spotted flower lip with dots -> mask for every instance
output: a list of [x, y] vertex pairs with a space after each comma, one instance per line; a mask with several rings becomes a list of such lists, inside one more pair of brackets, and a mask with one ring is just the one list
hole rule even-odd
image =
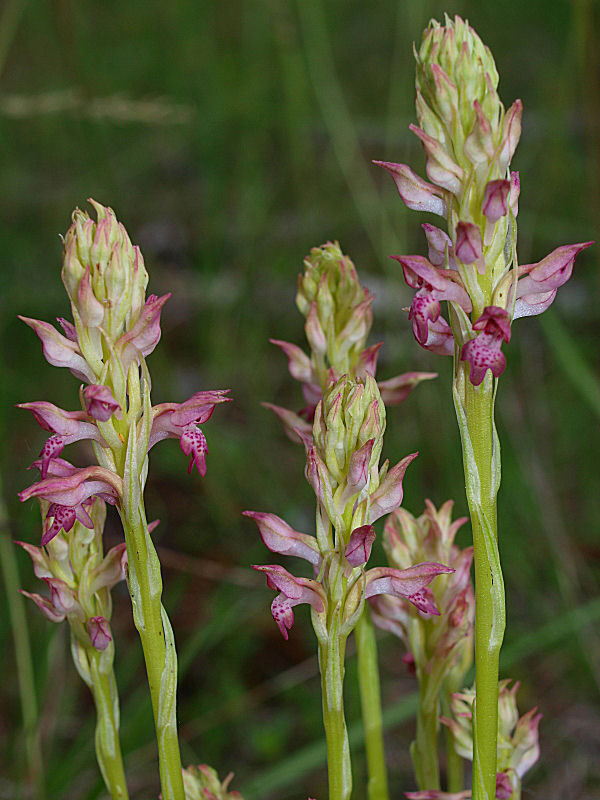
[[68, 412], [47, 401], [35, 401], [20, 404], [16, 407], [31, 411], [40, 426], [53, 434], [46, 442], [40, 454], [41, 462], [41, 477], [46, 478], [50, 461], [57, 458], [66, 446], [75, 442], [88, 439], [96, 441], [102, 446], [107, 446], [94, 421], [85, 411]]
[[48, 466], [49, 476], [36, 483], [19, 493], [19, 499], [23, 502], [35, 496], [50, 503], [47, 518], [53, 518], [53, 523], [43, 534], [41, 544], [45, 545], [50, 541], [62, 530], [69, 531], [73, 526], [78, 519], [85, 527], [93, 528], [93, 523], [86, 508], [87, 502], [94, 497], [99, 497], [109, 504], [115, 505], [121, 502], [123, 494], [123, 480], [112, 471], [100, 466], [91, 466], [84, 468], [77, 468], [62, 459], [53, 459]]
[[148, 451], [157, 443], [167, 438], [179, 438], [180, 446], [184, 454], [190, 456], [188, 474], [196, 467], [201, 476], [206, 476], [206, 455], [208, 451], [207, 443], [204, 434], [198, 425], [208, 421], [217, 405], [232, 400], [225, 396], [230, 390], [211, 390], [198, 392], [182, 403], [163, 403], [152, 408], [153, 420], [148, 445]]

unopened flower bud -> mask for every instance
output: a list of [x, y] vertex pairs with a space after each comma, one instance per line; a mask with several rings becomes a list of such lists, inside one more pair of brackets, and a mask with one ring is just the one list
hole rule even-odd
[[107, 620], [101, 616], [97, 616], [89, 619], [86, 623], [86, 628], [89, 635], [93, 647], [100, 652], [106, 649], [112, 640], [112, 636], [110, 631], [110, 627]]
[[353, 530], [346, 547], [344, 555], [349, 564], [354, 567], [361, 566], [367, 562], [370, 556], [373, 543], [375, 539], [375, 531], [373, 525], [365, 525]]
[[73, 221], [64, 239], [63, 281], [72, 303], [74, 314], [85, 328], [101, 328], [113, 343], [123, 334], [130, 322], [138, 316], [142, 306], [148, 278], [139, 250], [133, 246], [124, 227], [119, 223], [112, 210], [90, 199], [97, 215], [97, 221], [93, 221], [86, 212], [77, 209], [73, 215]]

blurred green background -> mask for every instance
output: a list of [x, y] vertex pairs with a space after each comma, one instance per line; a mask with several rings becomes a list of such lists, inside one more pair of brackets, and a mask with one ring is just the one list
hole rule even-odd
[[[407, 370], [438, 370], [440, 377], [419, 387], [402, 406], [389, 410], [385, 455], [394, 461], [418, 448], [420, 456], [406, 475], [405, 506], [418, 515], [427, 496], [437, 504], [454, 496], [457, 514], [465, 512], [459, 442], [449, 388], [451, 362], [417, 348], [402, 310], [410, 296], [389, 253], [425, 253], [420, 223], [429, 217], [405, 210], [388, 176], [370, 165], [373, 158], [407, 162], [423, 174], [424, 154], [407, 127], [414, 118], [413, 44], [430, 17], [457, 13], [466, 16], [495, 54], [505, 106], [521, 96], [525, 107], [522, 139], [513, 164], [521, 172], [520, 263], [536, 261], [561, 244], [597, 238], [600, 215], [600, 81], [597, 44], [600, 4], [591, 0], [546, 0], [478, 2], [315, 0], [168, 1], [5, 0], [0, 7], [0, 187], [2, 382], [3, 580], [12, 599], [15, 583], [35, 592], [30, 561], [16, 552], [19, 578], [10, 573], [8, 538], [37, 542], [40, 516], [34, 502], [20, 508], [15, 493], [33, 480], [25, 468], [37, 455], [45, 435], [14, 402], [46, 399], [68, 409], [77, 407], [77, 380], [45, 363], [36, 336], [16, 319], [16, 313], [47, 320], [70, 314], [60, 279], [61, 240], [73, 208], [90, 196], [113, 207], [145, 254], [152, 293], [174, 292], [163, 313], [163, 339], [150, 360], [154, 401], [183, 400], [199, 389], [230, 388], [235, 402], [218, 410], [205, 428], [210, 450], [208, 476], [189, 475], [176, 441], [153, 450], [147, 496], [149, 518], [161, 517], [156, 539], [164, 562], [165, 602], [174, 624], [180, 657], [179, 719], [185, 763], [210, 762], [251, 800], [326, 798], [317, 668], [308, 614], [301, 607], [289, 642], [283, 642], [268, 612], [272, 594], [247, 565], [274, 560], [262, 547], [254, 523], [239, 516], [245, 508], [274, 511], [301, 529], [312, 530], [313, 496], [303, 477], [303, 453], [284, 438], [277, 420], [258, 404], [263, 400], [298, 409], [301, 396], [270, 336], [304, 344], [302, 318], [294, 306], [296, 276], [310, 247], [337, 238], [377, 297], [372, 342], [384, 340], [379, 373], [382, 379]], [[600, 546], [598, 518], [600, 277], [597, 247], [580, 255], [572, 278], [546, 315], [516, 323], [497, 402], [504, 472], [500, 501], [501, 550], [509, 604], [503, 676], [521, 679], [520, 710], [540, 705], [542, 758], [528, 778], [525, 797], [600, 799], [600, 604], [597, 598]], [[67, 630], [45, 621], [30, 602], [23, 606], [32, 644], [36, 696], [20, 694], [13, 631], [24, 632], [17, 605], [2, 592], [0, 624], [0, 798], [44, 797], [25, 780], [31, 733], [24, 729], [21, 702], [30, 721], [39, 712], [47, 798], [105, 798], [94, 758], [92, 703], [69, 658]], [[114, 591], [118, 678], [122, 696], [122, 737], [133, 799], [158, 795], [152, 725], [141, 655], [124, 586]], [[384, 704], [390, 715], [387, 743], [393, 794], [413, 788], [407, 745], [411, 741], [413, 679], [406, 673], [399, 644], [388, 635], [379, 637]], [[346, 696], [349, 725], [360, 719], [353, 658], [349, 658]], [[364, 760], [359, 743], [354, 746], [355, 796], [364, 797]], [[85, 465], [87, 448], [73, 445], [67, 457]], [[120, 531], [111, 516], [106, 544], [117, 543]]]

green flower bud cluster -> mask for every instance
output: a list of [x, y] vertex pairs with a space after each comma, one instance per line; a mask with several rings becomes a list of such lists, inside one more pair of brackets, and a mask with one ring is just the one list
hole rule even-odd
[[343, 375], [340, 379], [330, 384], [316, 410], [313, 431], [314, 442], [318, 453], [328, 469], [333, 489], [346, 481], [351, 464], [352, 456], [370, 441], [374, 440], [368, 463], [367, 471], [377, 470], [383, 444], [383, 436], [386, 424], [385, 409], [375, 379], [367, 374], [364, 380], [356, 379]]
[[233, 776], [231, 772], [222, 783], [219, 779], [217, 772], [207, 765], [200, 765], [198, 766], [191, 766], [183, 770], [183, 780], [185, 795], [185, 800], [207, 800], [208, 797], [212, 800], [243, 800], [242, 795], [236, 791], [228, 791], [228, 786]]
[[496, 141], [501, 137], [504, 109], [497, 92], [498, 75], [492, 54], [469, 24], [457, 16], [453, 22], [446, 14], [446, 27], [433, 19], [424, 32], [420, 48], [415, 54], [417, 63], [416, 70], [417, 112], [419, 123], [425, 132], [444, 144], [448, 151], [463, 168], [469, 168], [470, 164], [463, 149], [466, 138], [472, 130], [476, 120], [475, 101], [479, 104], [486, 119], [490, 122], [492, 138]]
[[313, 248], [304, 262], [305, 272], [298, 277], [297, 307], [306, 318], [306, 335], [317, 360], [317, 369], [320, 378], [325, 379], [328, 366], [332, 366], [338, 375], [355, 371], [372, 325], [373, 318], [371, 308], [373, 297], [360, 283], [353, 263], [349, 257], [343, 254], [338, 243], [329, 243]]
[[97, 214], [97, 221], [92, 220], [86, 212], [77, 209], [73, 212], [72, 223], [64, 239], [63, 282], [71, 301], [78, 338], [82, 347], [82, 337], [86, 342], [88, 352], [83, 353], [91, 364], [101, 359], [103, 354], [101, 332], [107, 343], [114, 343], [137, 319], [144, 304], [148, 276], [140, 249], [133, 246], [123, 225], [119, 223], [113, 210], [89, 199]]

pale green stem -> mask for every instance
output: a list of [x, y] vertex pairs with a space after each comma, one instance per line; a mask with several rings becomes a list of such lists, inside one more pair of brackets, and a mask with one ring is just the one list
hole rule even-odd
[[346, 637], [342, 637], [332, 630], [326, 643], [319, 644], [319, 665], [321, 674], [323, 717], [326, 739], [329, 794], [329, 800], [349, 800], [352, 790], [352, 781], [349, 744], [344, 714], [343, 697], [344, 663]]
[[121, 514], [127, 548], [129, 577], [128, 583], [132, 601], [134, 622], [140, 636], [145, 660], [156, 730], [161, 786], [163, 800], [185, 800], [176, 721], [176, 697], [177, 661], [172, 631], [168, 618], [161, 604], [162, 584], [159, 559], [149, 534], [143, 510], [133, 510], [133, 519], [128, 519], [125, 513]]
[[429, 677], [425, 674], [421, 674], [419, 681], [419, 702], [416, 723], [416, 738], [410, 748], [417, 784], [420, 790], [440, 790], [440, 785], [437, 738], [438, 734], [438, 705], [437, 694], [434, 700], [426, 705], [424, 701], [429, 692]]
[[113, 800], [128, 800], [128, 795], [119, 738], [119, 699], [113, 667], [113, 648], [100, 652], [90, 647], [84, 647], [73, 634], [71, 647], [74, 661], [80, 675], [90, 689], [95, 703], [97, 718], [95, 734], [95, 742], [97, 761], [106, 786]]
[[97, 717], [95, 735], [95, 745], [97, 761], [105, 784], [113, 800], [128, 800], [128, 795], [119, 738], [119, 720], [120, 716], [118, 692], [113, 668], [114, 654], [114, 646], [112, 641], [104, 651], [98, 651], [89, 645], [84, 645], [72, 627], [71, 636], [71, 652], [74, 664], [80, 676], [89, 688], [93, 696]]
[[100, 660], [95, 653], [91, 653], [90, 662], [92, 681], [92, 691], [97, 712], [96, 741], [96, 750], [105, 782], [113, 800], [127, 800], [128, 795], [119, 740], [118, 695], [113, 668], [105, 670]]
[[379, 673], [377, 661], [377, 650], [374, 627], [367, 602], [355, 629], [357, 650], [359, 684], [367, 761], [368, 775], [367, 800], [388, 800], [388, 790], [384, 746]]
[[[448, 793], [457, 793], [463, 790], [464, 786], [464, 767], [463, 760], [456, 751], [454, 745], [454, 740], [451, 729], [444, 725], [445, 730], [447, 789]], [[450, 695], [461, 687], [448, 686], [446, 683], [442, 691], [442, 708], [444, 717], [451, 718], [450, 701]]]
[[498, 662], [504, 627], [504, 590], [497, 551], [497, 511], [496, 498], [500, 477], [500, 457], [493, 417], [494, 395], [493, 385], [489, 377], [477, 388], [472, 385], [463, 370], [463, 404], [460, 409], [460, 394], [455, 384], [455, 399], [461, 432], [467, 494], [473, 532], [475, 575], [475, 640], [476, 694], [473, 723], [474, 760], [473, 769], [473, 800], [493, 800], [495, 793], [497, 749], [498, 703]]

